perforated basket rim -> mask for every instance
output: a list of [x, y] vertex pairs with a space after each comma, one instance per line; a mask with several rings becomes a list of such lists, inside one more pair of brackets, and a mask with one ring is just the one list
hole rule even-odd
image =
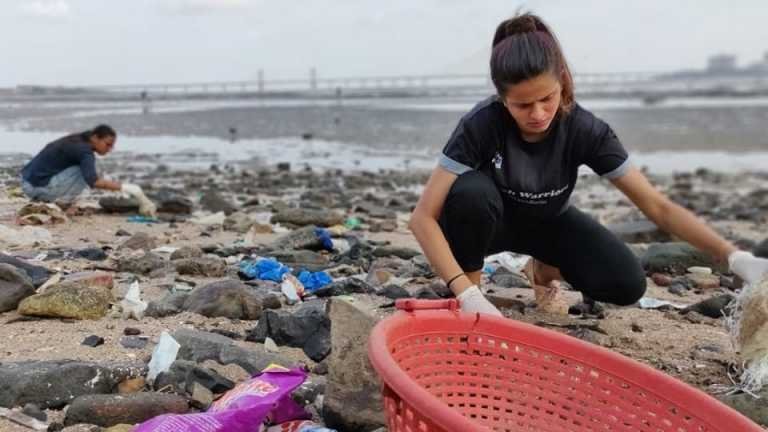
[[[420, 320], [434, 320], [445, 321], [449, 332], [462, 332], [477, 336], [500, 337], [583, 364], [607, 374], [616, 376], [668, 403], [691, 413], [714, 430], [722, 430], [746, 432], [764, 432], [762, 428], [741, 414], [706, 393], [646, 365], [605, 348], [553, 331], [522, 322], [483, 314], [470, 314], [445, 310], [419, 310], [415, 311], [399, 311], [378, 323], [371, 332], [368, 351], [369, 359], [383, 382], [406, 403], [438, 425], [446, 430], [466, 430], [489, 431], [491, 430], [471, 420], [452, 408], [411, 379], [390, 354], [390, 347], [397, 342], [391, 336], [395, 331], [410, 327], [410, 336], [418, 334], [429, 335], [433, 332], [418, 333], [417, 328]], [[523, 341], [524, 334], [530, 338]], [[659, 393], [659, 388], [663, 388], [663, 394]], [[722, 429], [726, 423], [729, 429]]]

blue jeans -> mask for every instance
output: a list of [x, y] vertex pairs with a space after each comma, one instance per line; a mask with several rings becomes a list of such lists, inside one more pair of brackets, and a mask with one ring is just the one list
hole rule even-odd
[[79, 166], [72, 166], [62, 171], [51, 178], [47, 186], [34, 186], [22, 178], [22, 189], [29, 198], [36, 201], [72, 203], [78, 197], [87, 186]]

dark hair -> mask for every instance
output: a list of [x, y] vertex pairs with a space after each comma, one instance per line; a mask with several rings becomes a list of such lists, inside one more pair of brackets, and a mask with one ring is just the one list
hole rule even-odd
[[571, 108], [574, 102], [573, 79], [559, 43], [554, 34], [544, 22], [538, 16], [528, 13], [517, 15], [500, 23], [494, 35], [490, 63], [491, 79], [499, 95], [504, 95], [509, 86], [535, 77], [548, 72], [553, 74], [560, 82], [562, 89], [560, 109], [567, 113]]
[[93, 136], [96, 136], [97, 138], [102, 139], [108, 137], [118, 137], [116, 132], [110, 125], [102, 124], [97, 126], [90, 130], [84, 132], [83, 135], [87, 138], [85, 139], [89, 139]]

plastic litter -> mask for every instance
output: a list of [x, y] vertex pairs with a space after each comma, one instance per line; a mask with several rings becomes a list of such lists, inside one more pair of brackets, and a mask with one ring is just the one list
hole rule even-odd
[[153, 382], [156, 377], [162, 372], [165, 372], [169, 370], [172, 364], [176, 359], [180, 346], [176, 340], [165, 331], [161, 334], [159, 342], [155, 348], [148, 366], [149, 368], [147, 378], [149, 382]]
[[676, 309], [682, 309], [688, 306], [684, 305], [649, 297], [642, 297], [638, 302], [642, 309], [656, 309], [667, 306], [670, 306]]
[[134, 223], [143, 223], [147, 224], [152, 223], [157, 223], [160, 221], [159, 220], [155, 218], [150, 216], [140, 215], [132, 215], [127, 218], [127, 222]]
[[291, 399], [290, 394], [305, 381], [307, 373], [298, 368], [288, 369], [277, 366], [270, 366], [261, 373], [238, 385], [212, 404], [205, 413], [178, 415], [161, 415], [139, 425], [132, 432], [255, 432], [261, 430], [260, 425], [279, 424], [312, 417], [304, 409]]
[[349, 242], [345, 239], [332, 239], [332, 241], [333, 249], [337, 251], [338, 253], [343, 254], [347, 252], [351, 249], [351, 246]]
[[286, 274], [281, 284], [281, 291], [285, 296], [289, 305], [295, 304], [299, 302], [304, 293], [304, 287], [300, 281], [290, 274]]
[[219, 212], [206, 216], [198, 217], [190, 220], [190, 222], [198, 225], [205, 226], [223, 225], [226, 216], [224, 212]]
[[140, 287], [138, 281], [134, 281], [130, 286], [124, 298], [121, 302], [122, 312], [122, 319], [128, 319], [132, 318], [137, 320], [141, 320], [148, 304], [140, 299]]
[[171, 254], [180, 248], [168, 246], [162, 246], [151, 250], [151, 252], [161, 254]]
[[509, 252], [502, 252], [486, 257], [484, 261], [487, 264], [496, 263], [513, 272], [520, 273], [531, 256], [516, 254]]
[[344, 221], [344, 226], [348, 229], [352, 230], [360, 227], [362, 223], [360, 219], [356, 217], [349, 217]]
[[25, 226], [19, 230], [16, 230], [0, 224], [0, 244], [11, 246], [31, 246], [37, 244], [47, 244], [52, 243], [53, 239], [52, 235], [47, 229], [40, 227]]
[[326, 229], [320, 228], [315, 228], [315, 235], [317, 236], [325, 250], [332, 251], [334, 248], [334, 244], [331, 238], [330, 234]]
[[304, 287], [307, 292], [313, 292], [333, 282], [331, 278], [327, 273], [323, 271], [317, 272], [310, 272], [305, 270], [299, 273], [298, 279]]
[[240, 273], [249, 279], [270, 280], [278, 283], [283, 281], [283, 276], [291, 271], [291, 269], [273, 258], [259, 258], [261, 259], [242, 261], [240, 264]]
[[330, 429], [308, 420], [299, 420], [297, 421], [292, 421], [273, 426], [266, 429], [266, 432], [338, 432], [334, 429]]

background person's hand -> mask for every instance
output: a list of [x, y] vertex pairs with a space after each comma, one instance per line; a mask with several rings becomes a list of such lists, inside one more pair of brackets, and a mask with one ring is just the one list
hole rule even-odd
[[121, 186], [121, 192], [125, 194], [130, 196], [137, 197], [143, 195], [143, 190], [139, 185], [128, 183], [123, 183]]
[[729, 267], [732, 272], [742, 278], [745, 283], [752, 285], [758, 284], [763, 279], [768, 277], [768, 259], [760, 258], [756, 257], [751, 253], [743, 251], [737, 251], [730, 254], [728, 258]]
[[491, 303], [488, 301], [476, 285], [472, 285], [459, 294], [457, 297], [460, 303], [460, 307], [463, 312], [474, 313], [481, 313], [503, 317], [502, 313]]

